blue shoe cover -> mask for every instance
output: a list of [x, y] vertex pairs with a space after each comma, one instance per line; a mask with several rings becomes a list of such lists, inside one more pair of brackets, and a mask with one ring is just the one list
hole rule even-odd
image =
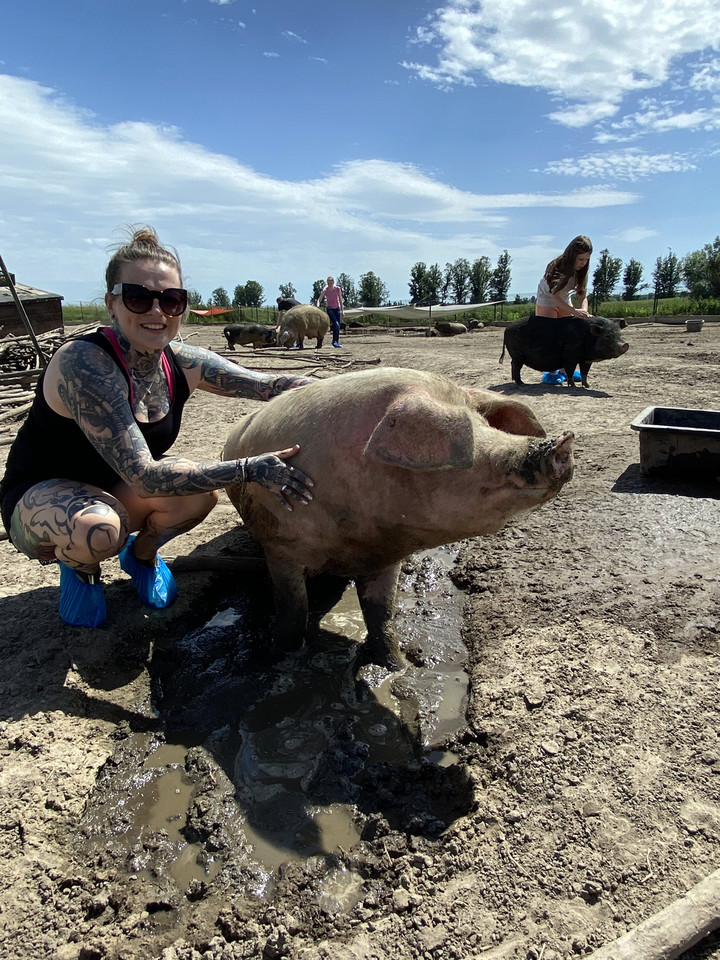
[[60, 581], [61, 591], [59, 609], [61, 619], [72, 626], [95, 628], [103, 624], [106, 619], [106, 605], [102, 585], [89, 583], [84, 580], [71, 568], [60, 562]]
[[556, 385], [564, 383], [566, 380], [565, 374], [558, 370], [544, 373], [542, 377], [542, 382], [546, 384]]
[[582, 376], [580, 372], [579, 371], [575, 371], [574, 376], [573, 378], [575, 382], [582, 382]]
[[158, 556], [155, 564], [152, 568], [141, 564], [136, 560], [132, 551], [132, 544], [135, 539], [134, 534], [128, 540], [126, 545], [120, 553], [119, 558], [121, 568], [131, 577], [142, 602], [147, 606], [159, 609], [165, 608], [172, 604], [178, 595], [177, 585], [171, 572], [164, 561]]

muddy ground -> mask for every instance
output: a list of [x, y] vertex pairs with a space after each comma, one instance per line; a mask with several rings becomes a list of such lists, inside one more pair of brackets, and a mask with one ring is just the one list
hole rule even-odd
[[[695, 334], [657, 323], [628, 327], [626, 356], [592, 367], [589, 391], [541, 385], [539, 372], [525, 370], [527, 386], [516, 389], [498, 362], [503, 331], [492, 327], [452, 339], [349, 332], [342, 352], [237, 351], [248, 366], [334, 376], [375, 363], [423, 368], [526, 399], [552, 435], [570, 427], [577, 435], [575, 476], [557, 499], [496, 535], [453, 545], [444, 568], [433, 556], [405, 565], [401, 634], [415, 661], [386, 702], [354, 703], [348, 679], [355, 645], [351, 630], [326, 628], [304, 660], [272, 663], [247, 638], [261, 634], [269, 610], [263, 570], [222, 569], [223, 562], [254, 553], [226, 496], [205, 524], [167, 547], [175, 562], [180, 598], [168, 611], [146, 612], [115, 561], [104, 566], [109, 622], [95, 631], [69, 628], [57, 618], [58, 570], [30, 563], [1, 541], [0, 788], [0, 959], [5, 960], [182, 960], [289, 957], [293, 960], [404, 960], [408, 958], [566, 958], [588, 955], [663, 908], [720, 866], [719, 486], [713, 476], [698, 484], [644, 478], [639, 471], [639, 441], [629, 423], [648, 405], [720, 409], [720, 323]], [[217, 455], [231, 424], [254, 405], [195, 394], [176, 450], [201, 459]], [[437, 701], [417, 693], [423, 677], [437, 668], [433, 646], [459, 647], [467, 672], [470, 695]], [[221, 349], [221, 327], [187, 329], [196, 344]], [[686, 960], [720, 956], [720, 939], [714, 934], [686, 954]], [[261, 733], [283, 741], [272, 763], [262, 754]], [[325, 837], [314, 813], [335, 810]]]

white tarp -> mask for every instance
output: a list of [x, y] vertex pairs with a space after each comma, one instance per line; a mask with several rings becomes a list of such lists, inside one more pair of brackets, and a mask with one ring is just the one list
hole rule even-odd
[[480, 307], [492, 306], [505, 301], [497, 301], [480, 304], [450, 304], [426, 306], [411, 306], [363, 307], [344, 309], [343, 314], [343, 319], [354, 319], [373, 314], [385, 316], [389, 318], [420, 323], [434, 320], [441, 317], [476, 310]]

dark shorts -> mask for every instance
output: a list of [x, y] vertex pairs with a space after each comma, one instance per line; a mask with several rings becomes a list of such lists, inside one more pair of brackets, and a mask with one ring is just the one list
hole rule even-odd
[[0, 514], [6, 531], [10, 536], [10, 527], [12, 515], [16, 506], [27, 491], [35, 485], [35, 481], [27, 481], [14, 487], [7, 491], [3, 491], [2, 499], [0, 502]]

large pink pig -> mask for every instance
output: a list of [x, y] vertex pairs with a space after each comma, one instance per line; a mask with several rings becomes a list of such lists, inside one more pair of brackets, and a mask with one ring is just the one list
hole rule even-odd
[[329, 574], [354, 580], [368, 633], [361, 660], [397, 670], [403, 662], [392, 627], [397, 580], [401, 561], [416, 551], [463, 539], [498, 532], [511, 516], [547, 503], [573, 475], [572, 432], [566, 432], [554, 440], [541, 440], [545, 432], [527, 405], [486, 390], [465, 389], [442, 375], [401, 368], [383, 368], [337, 376], [282, 394], [247, 417], [231, 433], [223, 451], [224, 460], [302, 445], [291, 462], [315, 480], [313, 502], [289, 512], [273, 494], [256, 484], [229, 486], [228, 492], [253, 537], [263, 546], [273, 584], [277, 612], [273, 638], [285, 650], [301, 645], [308, 622], [307, 576]]

